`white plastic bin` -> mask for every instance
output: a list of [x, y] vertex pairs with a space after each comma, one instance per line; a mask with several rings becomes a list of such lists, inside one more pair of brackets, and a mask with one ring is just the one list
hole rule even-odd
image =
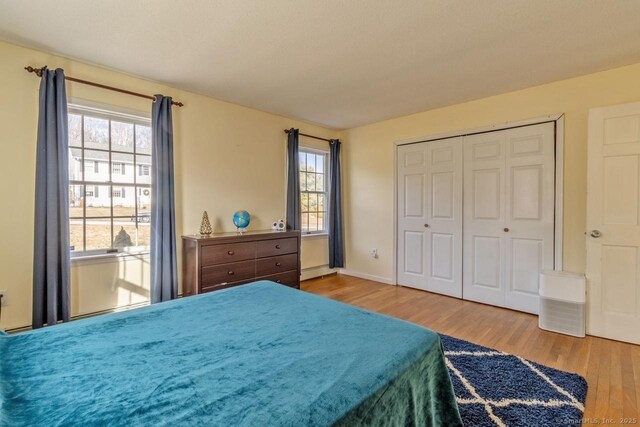
[[540, 295], [539, 328], [579, 337], [585, 337], [585, 318], [586, 284], [585, 275], [561, 271], [542, 271], [540, 275], [539, 297]]

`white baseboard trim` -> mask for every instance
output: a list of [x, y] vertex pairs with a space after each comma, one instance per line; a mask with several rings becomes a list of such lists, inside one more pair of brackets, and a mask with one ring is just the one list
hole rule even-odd
[[340, 269], [339, 274], [356, 277], [373, 281], [379, 282], [385, 284], [391, 285], [395, 285], [394, 281], [390, 278], [379, 276], [362, 273], [350, 270], [344, 269]]
[[302, 268], [300, 280], [302, 281], [311, 279], [331, 274], [337, 273], [337, 269], [332, 269], [327, 265], [323, 265], [321, 266], [311, 267], [303, 269]]

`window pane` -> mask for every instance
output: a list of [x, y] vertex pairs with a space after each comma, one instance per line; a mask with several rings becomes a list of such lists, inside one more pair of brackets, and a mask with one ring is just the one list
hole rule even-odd
[[301, 212], [308, 212], [309, 210], [309, 194], [307, 193], [301, 193]]
[[68, 136], [69, 146], [76, 147], [81, 147], [82, 137], [81, 116], [76, 114], [68, 114]]
[[148, 126], [139, 125], [135, 125], [136, 148], [136, 152], [142, 154], [151, 154], [151, 141], [152, 137], [151, 132], [151, 128]]
[[78, 148], [70, 148], [69, 151], [68, 165], [69, 167], [69, 180], [82, 180], [83, 176], [82, 175], [83, 168], [82, 159], [82, 150]]
[[134, 141], [133, 135], [134, 129], [134, 125], [130, 123], [124, 123], [113, 121], [111, 123], [111, 139], [112, 145], [111, 149], [116, 151], [120, 151], [133, 152], [133, 145]]
[[308, 230], [311, 231], [316, 231], [318, 230], [317, 225], [317, 214], [315, 213], [310, 213], [309, 216], [309, 223]]
[[138, 216], [139, 214], [138, 222], [143, 222], [147, 223], [150, 222], [151, 201], [151, 197], [150, 188], [139, 187], [136, 189], [138, 204]]
[[317, 165], [319, 156], [317, 155], [312, 155], [313, 159], [313, 171], [316, 172], [318, 171]]
[[84, 236], [83, 219], [70, 219], [69, 230], [70, 228], [70, 251], [83, 251], [84, 249], [83, 244], [84, 240]]
[[84, 194], [84, 190], [82, 185], [69, 185], [69, 217], [83, 217], [83, 208]]
[[310, 212], [314, 212], [318, 211], [318, 195], [314, 193], [310, 193], [308, 197], [309, 197], [308, 206], [309, 204], [309, 210]]
[[324, 212], [326, 211], [325, 206], [325, 195], [323, 194], [318, 194], [318, 209], [316, 209], [320, 212]]
[[[113, 216], [124, 216], [128, 217], [126, 220], [127, 224], [135, 220], [135, 208], [136, 198], [135, 187], [131, 186], [120, 186], [114, 185], [112, 190], [113, 202]], [[116, 221], [123, 221], [121, 218]]]
[[112, 153], [112, 174], [111, 178], [113, 182], [118, 183], [125, 183], [134, 184], [134, 158], [133, 154]]
[[316, 183], [316, 174], [311, 172], [308, 172], [307, 175], [307, 186], [309, 191], [315, 191]]
[[309, 214], [307, 213], [302, 213], [301, 218], [301, 227], [302, 231], [308, 231], [309, 218]]
[[109, 169], [108, 165], [109, 157], [109, 153], [105, 152], [90, 150], [84, 150], [84, 170], [85, 174], [84, 181], [105, 182], [109, 181]]
[[114, 235], [113, 248], [124, 248], [128, 247], [137, 246], [137, 231], [135, 225], [131, 225], [130, 223], [121, 223], [116, 219], [114, 219]]
[[97, 148], [107, 150], [109, 149], [109, 121], [105, 119], [84, 116], [84, 140], [85, 148]]
[[319, 155], [317, 158], [316, 168], [316, 172], [320, 173], [324, 173], [325, 171], [324, 165], [326, 157], [325, 155]]
[[[87, 185], [85, 190], [86, 198], [85, 196], [86, 204], [86, 217], [108, 217], [111, 213], [111, 206], [110, 187], [103, 185]], [[86, 235], [89, 235], [88, 230]]]
[[87, 243], [86, 250], [90, 250], [111, 248], [112, 244], [111, 231], [111, 219], [108, 218], [104, 219], [86, 219], [86, 241]]
[[307, 170], [306, 161], [306, 155], [304, 152], [300, 152], [299, 155], [300, 171], [305, 171]]
[[324, 222], [324, 218], [325, 214], [321, 212], [317, 214], [318, 226], [318, 230], [322, 230], [322, 231], [326, 230], [325, 227]]
[[138, 222], [137, 234], [138, 238], [137, 245], [140, 246], [150, 246], [150, 222]]
[[324, 182], [324, 175], [320, 174], [316, 174], [315, 177], [315, 191], [323, 192], [325, 191]]
[[136, 155], [136, 182], [139, 184], [151, 184], [151, 157], [144, 155]]

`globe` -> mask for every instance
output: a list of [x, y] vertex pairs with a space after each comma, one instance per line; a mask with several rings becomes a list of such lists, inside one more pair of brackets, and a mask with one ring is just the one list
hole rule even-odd
[[249, 226], [250, 222], [250, 215], [247, 211], [241, 210], [236, 212], [235, 211], [233, 218], [233, 222], [237, 228], [242, 229], [243, 229]]

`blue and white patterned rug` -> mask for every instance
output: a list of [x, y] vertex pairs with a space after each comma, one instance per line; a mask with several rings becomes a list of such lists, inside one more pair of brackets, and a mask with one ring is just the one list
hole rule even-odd
[[578, 375], [558, 370], [526, 360], [520, 357], [440, 334], [445, 352], [446, 362], [449, 369], [464, 426], [570, 426], [581, 425], [587, 390], [587, 381]]

